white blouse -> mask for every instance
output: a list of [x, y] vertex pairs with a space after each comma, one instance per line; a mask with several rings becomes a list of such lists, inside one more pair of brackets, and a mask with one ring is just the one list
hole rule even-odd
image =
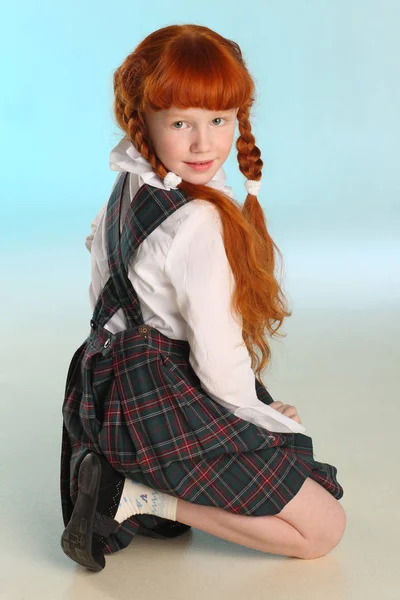
[[[224, 247], [221, 218], [216, 208], [205, 200], [195, 199], [180, 207], [149, 234], [133, 255], [129, 264], [128, 276], [138, 296], [144, 322], [170, 338], [188, 341], [190, 346], [190, 364], [199, 378], [202, 387], [209, 396], [237, 416], [270, 431], [288, 433], [305, 432], [304, 426], [260, 401], [257, 396], [255, 386], [255, 375], [251, 367], [251, 358], [242, 336], [241, 316], [236, 313], [234, 319], [229, 310], [234, 278]], [[110, 153], [110, 167], [112, 171], [129, 172], [130, 200], [135, 196], [139, 188], [145, 183], [163, 189], [169, 189], [125, 136]], [[107, 200], [91, 224], [91, 232], [86, 238], [85, 245], [91, 253], [92, 273], [89, 295], [92, 311], [102, 289], [109, 277], [106, 242], [106, 216]], [[120, 308], [104, 327], [113, 333], [126, 329], [124, 314]], [[232, 189], [225, 185], [225, 174], [222, 167], [207, 185], [221, 190], [233, 198]], [[121, 231], [128, 208], [127, 202], [121, 206]]]

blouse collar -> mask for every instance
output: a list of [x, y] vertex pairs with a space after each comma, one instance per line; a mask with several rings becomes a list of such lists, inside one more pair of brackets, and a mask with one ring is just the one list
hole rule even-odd
[[[152, 186], [167, 190], [161, 179], [152, 169], [150, 162], [143, 157], [125, 135], [118, 144], [113, 149], [110, 154], [109, 162], [111, 171], [124, 171], [138, 174], [139, 182], [139, 187], [144, 184], [152, 185]], [[210, 181], [206, 185], [214, 188], [220, 190], [233, 199], [234, 197], [231, 187], [225, 185], [226, 177], [223, 167], [221, 167]]]

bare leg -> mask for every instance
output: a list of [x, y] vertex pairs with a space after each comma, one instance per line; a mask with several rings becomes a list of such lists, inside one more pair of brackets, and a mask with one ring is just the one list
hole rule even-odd
[[197, 505], [178, 498], [176, 520], [231, 542], [264, 552], [306, 559], [318, 558], [330, 552], [341, 540], [346, 526], [346, 516], [342, 505], [322, 486], [308, 477], [297, 494], [285, 506], [282, 511], [272, 516], [247, 516], [235, 514], [220, 508]]
[[220, 508], [197, 505], [178, 498], [176, 521], [183, 523], [234, 543], [265, 552], [300, 558], [304, 558], [308, 552], [309, 544], [307, 539], [293, 526], [275, 516], [261, 516], [257, 517], [234, 514]]

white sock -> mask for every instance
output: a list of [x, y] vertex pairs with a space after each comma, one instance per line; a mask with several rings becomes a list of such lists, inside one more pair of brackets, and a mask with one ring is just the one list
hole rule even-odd
[[125, 478], [124, 487], [122, 493], [118, 510], [114, 519], [120, 523], [127, 519], [131, 516], [137, 514], [150, 514], [162, 517], [171, 520], [176, 521], [176, 514], [178, 498], [146, 486], [138, 482]]

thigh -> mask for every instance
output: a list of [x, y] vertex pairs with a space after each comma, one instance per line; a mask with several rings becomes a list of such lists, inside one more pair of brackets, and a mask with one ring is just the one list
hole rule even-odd
[[327, 490], [314, 480], [308, 477], [294, 498], [284, 507], [282, 511], [275, 516], [287, 522], [293, 526], [306, 538], [311, 542], [332, 544], [332, 547], [338, 543], [343, 535], [346, 524], [346, 519], [345, 512], [341, 504]]

